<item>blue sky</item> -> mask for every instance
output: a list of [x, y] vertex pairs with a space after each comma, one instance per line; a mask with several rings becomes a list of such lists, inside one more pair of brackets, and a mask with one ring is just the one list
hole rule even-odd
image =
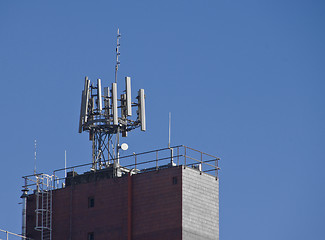
[[321, 1], [237, 1], [118, 1], [58, 1], [0, 1], [0, 61], [1, 87], [0, 102], [2, 111], [0, 121], [2, 128], [0, 150], [1, 155], [0, 196], [0, 228], [21, 233], [21, 209], [20, 200], [22, 180], [21, 176], [32, 173], [34, 165], [34, 138], [38, 141], [37, 171], [49, 173], [64, 166], [64, 150], [67, 150], [68, 166], [89, 162], [91, 157], [91, 147], [86, 134], [78, 134], [80, 96], [86, 74], [92, 81], [100, 77], [105, 85], [109, 85], [114, 79], [116, 32], [118, 26], [122, 34], [119, 82], [127, 75], [132, 77], [133, 91], [143, 87], [146, 91], [147, 111], [147, 132], [134, 131], [128, 136], [129, 153], [166, 147], [168, 142], [168, 112], [172, 112], [172, 145], [183, 144], [220, 157], [220, 236], [222, 240], [245, 239], [323, 239], [325, 234], [324, 149], [325, 117], [324, 99], [325, 81], [325, 3]]

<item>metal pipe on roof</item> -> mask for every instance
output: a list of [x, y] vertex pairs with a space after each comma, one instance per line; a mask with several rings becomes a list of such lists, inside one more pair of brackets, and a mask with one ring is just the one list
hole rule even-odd
[[[23, 201], [22, 206], [23, 204], [22, 215], [22, 236], [25, 237], [26, 237], [26, 226], [27, 212], [26, 214], [27, 208], [27, 197], [28, 193], [27, 195], [28, 190], [26, 188], [22, 190], [23, 193], [21, 197]], [[24, 239], [23, 237], [22, 239]]]

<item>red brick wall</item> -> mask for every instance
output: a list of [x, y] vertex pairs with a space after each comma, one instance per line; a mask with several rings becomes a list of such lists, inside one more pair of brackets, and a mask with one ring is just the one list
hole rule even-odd
[[[126, 239], [127, 235], [127, 185], [127, 177], [122, 178], [106, 179], [90, 183], [70, 186], [64, 189], [58, 190], [54, 193], [53, 202], [53, 239], [67, 239], [76, 240], [87, 239], [87, 234], [90, 232], [94, 232], [96, 240], [99, 239]], [[94, 197], [95, 204], [93, 208], [88, 207], [88, 197]]]
[[[87, 239], [88, 232], [94, 232], [95, 240], [103, 240], [105, 239], [120, 240], [172, 239], [174, 240], [181, 239], [182, 229], [182, 197], [181, 168], [174, 167], [151, 172], [134, 175], [131, 178], [126, 176], [121, 178], [105, 179], [93, 182], [69, 186], [65, 188], [53, 191], [53, 240], [64, 240], [66, 239], [77, 240]], [[30, 216], [27, 221], [27, 234], [35, 240], [40, 239], [40, 233], [34, 231], [35, 221], [31, 221], [35, 215], [35, 204], [34, 195], [30, 195], [28, 199], [27, 214]], [[95, 206], [92, 208], [88, 208], [88, 197], [93, 196], [95, 200]], [[177, 177], [177, 184], [173, 184], [173, 177]], [[128, 232], [131, 230], [133, 238], [129, 238]], [[132, 194], [129, 195], [130, 190]]]
[[26, 230], [27, 236], [28, 237], [36, 240], [41, 238], [40, 232], [35, 231], [34, 229], [36, 221], [36, 216], [35, 212], [36, 206], [36, 200], [35, 195], [29, 195], [27, 199], [26, 219], [27, 226]]
[[[182, 225], [182, 197], [181, 168], [175, 167], [147, 173], [138, 174], [133, 176], [133, 236], [132, 240], [159, 239], [181, 239]], [[173, 185], [173, 177], [177, 177], [177, 184]]]

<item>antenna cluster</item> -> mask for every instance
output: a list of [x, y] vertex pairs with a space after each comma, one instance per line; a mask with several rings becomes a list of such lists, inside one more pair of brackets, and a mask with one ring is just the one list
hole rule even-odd
[[[83, 131], [89, 131], [91, 137], [94, 130], [100, 129], [110, 134], [116, 134], [121, 131], [123, 137], [126, 137], [128, 132], [140, 126], [142, 131], [146, 131], [145, 110], [145, 98], [144, 89], [139, 89], [138, 94], [136, 98], [137, 102], [132, 102], [131, 93], [131, 77], [125, 77], [125, 89], [123, 93], [118, 96], [117, 83], [112, 83], [111, 88], [107, 87], [104, 87], [104, 95], [102, 92], [101, 79], [97, 79], [97, 85], [91, 83], [87, 76], [85, 80], [84, 90], [82, 91], [81, 104], [79, 127], [79, 134]], [[134, 120], [131, 119], [132, 113], [132, 107], [137, 107], [137, 118]]]
[[[144, 89], [139, 89], [136, 101], [132, 101], [131, 94], [131, 77], [125, 77], [125, 90], [118, 96], [117, 82], [112, 83], [111, 88], [105, 87], [102, 95], [102, 88], [101, 79], [97, 79], [97, 84], [93, 84], [86, 76], [85, 81], [84, 90], [82, 91], [80, 115], [79, 128], [79, 133], [85, 131], [89, 132], [89, 138], [93, 143], [93, 169], [100, 169], [110, 163], [110, 159], [118, 162], [120, 145], [119, 144], [119, 135], [122, 134], [122, 137], [127, 137], [128, 132], [136, 128], [141, 127], [142, 132], [146, 130], [145, 99]], [[137, 107], [137, 117], [132, 120], [132, 108]], [[114, 134], [116, 138], [115, 142], [111, 140]], [[103, 153], [107, 151], [108, 154]]]

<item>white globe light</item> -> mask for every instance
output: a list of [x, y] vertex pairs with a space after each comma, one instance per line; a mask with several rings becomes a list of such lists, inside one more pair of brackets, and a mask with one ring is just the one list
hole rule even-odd
[[126, 150], [128, 149], [128, 145], [126, 143], [122, 143], [124, 144], [121, 144], [121, 149], [125, 151]]

